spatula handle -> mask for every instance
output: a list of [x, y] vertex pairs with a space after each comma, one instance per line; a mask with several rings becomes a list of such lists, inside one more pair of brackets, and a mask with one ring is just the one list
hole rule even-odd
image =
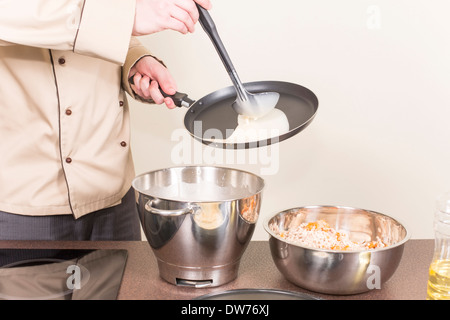
[[198, 4], [196, 4], [199, 12], [199, 21], [202, 27], [213, 43], [227, 71], [230, 73], [234, 71], [234, 67], [231, 60], [219, 35], [215, 24], [212, 18], [207, 10], [202, 7]]
[[212, 18], [207, 10], [202, 7], [198, 4], [196, 4], [199, 12], [199, 21], [202, 27], [211, 40], [224, 65], [237, 92], [238, 97], [242, 101], [248, 101], [248, 94], [243, 85], [236, 71], [219, 35], [215, 24]]

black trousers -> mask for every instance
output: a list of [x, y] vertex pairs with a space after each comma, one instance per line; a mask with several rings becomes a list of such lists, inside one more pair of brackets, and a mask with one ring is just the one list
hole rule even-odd
[[141, 240], [141, 234], [140, 223], [135, 201], [134, 191], [132, 187], [124, 197], [119, 205], [90, 213], [78, 219], [74, 219], [73, 215], [33, 216], [27, 216], [8, 213], [0, 211], [0, 240], [67, 240], [82, 241], [86, 240], [99, 241], [137, 241]]

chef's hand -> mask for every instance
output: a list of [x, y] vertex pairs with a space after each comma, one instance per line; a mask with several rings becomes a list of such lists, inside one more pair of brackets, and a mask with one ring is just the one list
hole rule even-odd
[[183, 34], [194, 31], [194, 26], [198, 20], [199, 14], [196, 5], [196, 3], [208, 10], [211, 8], [211, 4], [210, 0], [136, 0], [135, 19], [132, 35], [137, 36], [145, 35], [165, 30], [170, 29], [180, 32]]
[[167, 94], [172, 95], [176, 93], [177, 87], [174, 79], [166, 67], [154, 58], [150, 56], [144, 56], [131, 68], [127, 79], [133, 78], [133, 83], [131, 86], [135, 93], [144, 99], [152, 99], [157, 104], [161, 104], [165, 103], [168, 108], [172, 109], [176, 107], [173, 101], [170, 97], [164, 97], [161, 92], [160, 88]]

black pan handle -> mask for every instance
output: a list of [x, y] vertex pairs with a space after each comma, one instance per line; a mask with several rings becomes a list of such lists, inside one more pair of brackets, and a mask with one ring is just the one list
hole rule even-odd
[[[166, 93], [160, 88], [159, 87], [161, 94], [165, 97], [169, 97], [173, 100], [175, 105], [179, 107], [185, 107], [189, 108], [191, 105], [195, 103], [195, 101], [189, 98], [187, 94], [186, 93], [178, 92], [178, 90], [175, 94], [171, 95], [170, 95]], [[131, 85], [134, 85], [134, 80], [132, 76], [130, 79], [129, 77], [129, 81]]]
[[195, 101], [189, 98], [187, 94], [186, 93], [178, 92], [178, 90], [175, 94], [171, 95], [167, 94], [160, 88], [160, 91], [164, 97], [169, 97], [173, 100], [175, 105], [178, 107], [184, 107], [189, 108], [193, 103], [194, 105]]
[[228, 73], [232, 73], [235, 69], [222, 41], [219, 35], [215, 24], [212, 18], [207, 10], [202, 7], [198, 4], [196, 4], [199, 12], [199, 21], [202, 27], [211, 40], [215, 47]]

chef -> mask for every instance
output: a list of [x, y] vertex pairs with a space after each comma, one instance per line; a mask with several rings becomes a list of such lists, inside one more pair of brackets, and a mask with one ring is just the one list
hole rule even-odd
[[[173, 101], [161, 95], [158, 86], [170, 94], [176, 92], [176, 84], [166, 67], [143, 46], [136, 37], [170, 29], [186, 34], [193, 31], [198, 18], [197, 3], [207, 9], [212, 6], [208, 0], [0, 0], [0, 240], [140, 240], [140, 228], [131, 182], [135, 175], [130, 147], [130, 133], [129, 114], [126, 93], [137, 99], [144, 99], [173, 108]], [[136, 85], [131, 86], [129, 80], [132, 76]]]

